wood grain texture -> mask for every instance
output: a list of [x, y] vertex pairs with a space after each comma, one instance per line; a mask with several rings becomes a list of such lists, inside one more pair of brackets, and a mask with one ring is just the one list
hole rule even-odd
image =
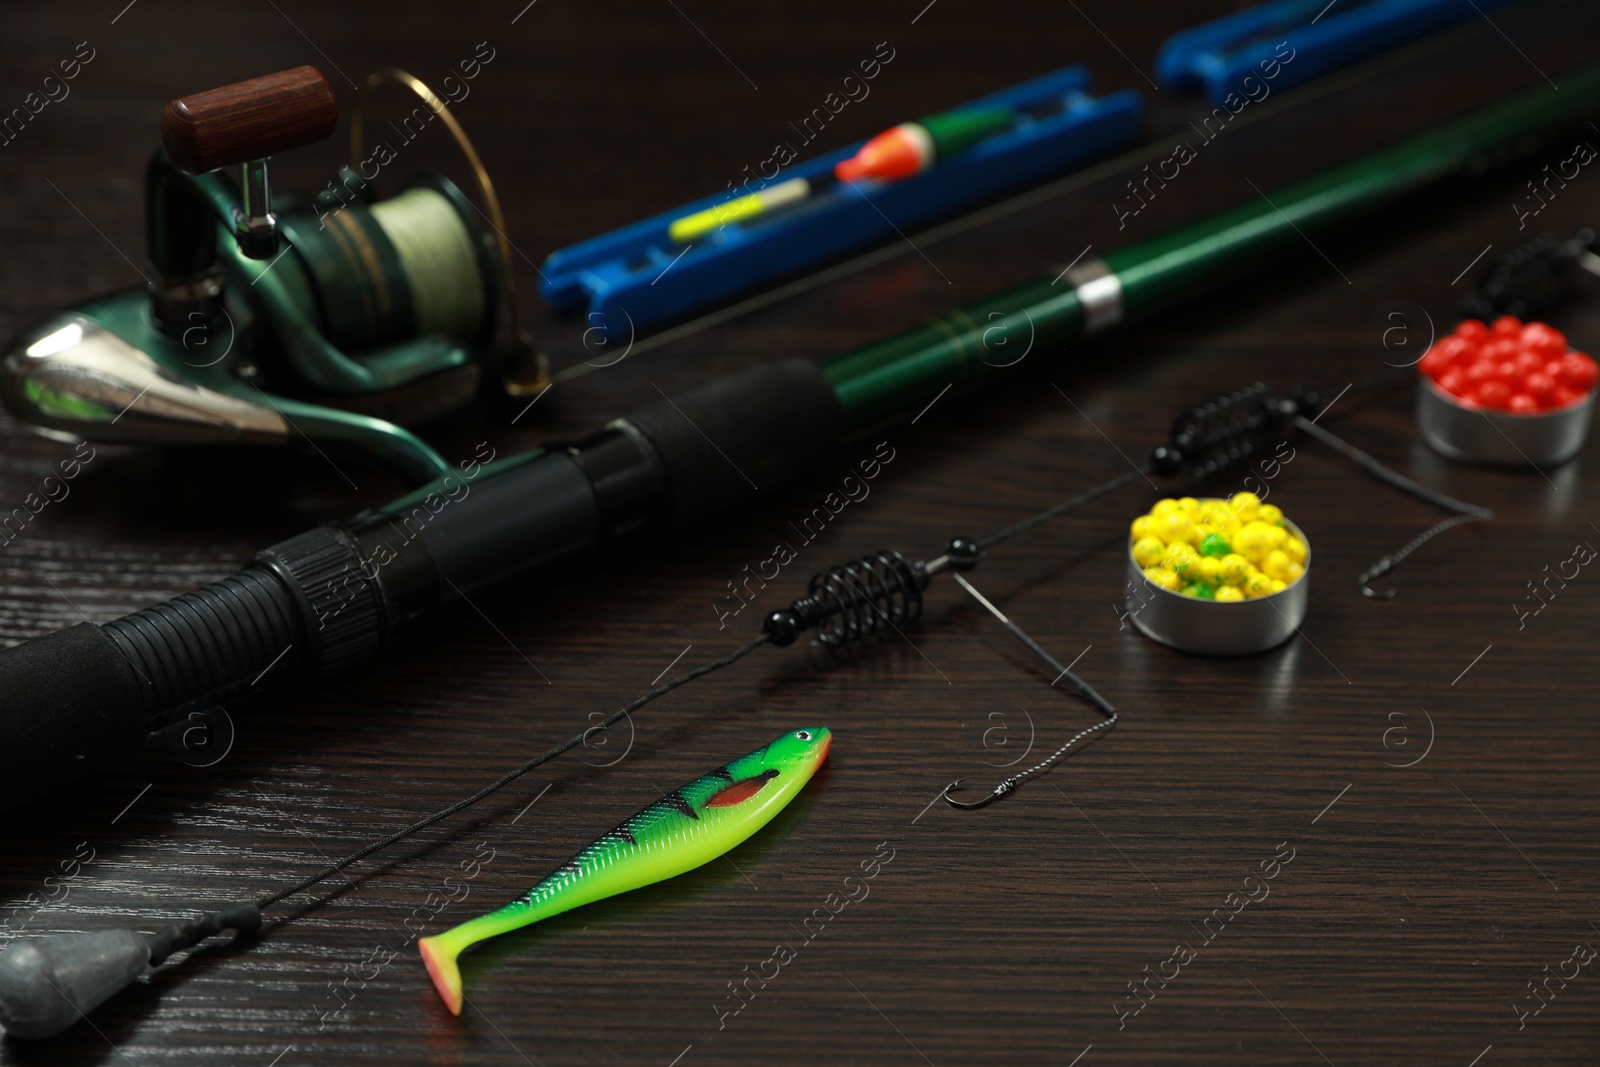
[[[1363, 600], [1353, 576], [1438, 518], [1314, 444], [1301, 444], [1273, 494], [1315, 542], [1311, 610], [1301, 636], [1267, 654], [1233, 660], [1186, 657], [1118, 627], [1122, 533], [1159, 491], [1134, 487], [999, 550], [971, 577], [981, 591], [1123, 709], [1124, 723], [1079, 756], [980, 813], [927, 806], [952, 777], [991, 783], [1019, 753], [1048, 751], [1095, 714], [1055, 691], [1010, 637], [948, 582], [933, 587], [918, 625], [847, 665], [771, 649], [654, 705], [610, 738], [275, 913], [287, 922], [247, 946], [208, 945], [48, 1045], [0, 1041], [3, 1064], [989, 1064], [1591, 1064], [1600, 1043], [1600, 977], [1585, 969], [1519, 1029], [1528, 986], [1597, 938], [1600, 577], [1586, 569], [1521, 629], [1512, 605], [1581, 541], [1600, 545], [1595, 443], [1558, 471], [1482, 470], [1446, 462], [1417, 441], [1408, 389], [1335, 402], [1324, 423], [1382, 460], [1499, 516], [1443, 535], [1400, 568], [1394, 602]], [[828, 356], [1094, 250], [1143, 239], [1506, 94], [1552, 82], [1593, 56], [1597, 14], [1578, 2], [1499, 12], [1377, 65], [1250, 105], [1214, 140], [1195, 131], [1207, 108], [1151, 89], [1136, 68], [1173, 29], [1232, 10], [1232, 3], [813, 3], [802, 7], [621, 0], [500, 4], [160, 5], [32, 5], [9, 15], [0, 100], [18, 102], [87, 35], [96, 59], [0, 153], [0, 333], [88, 293], [140, 282], [139, 185], [162, 101], [263, 70], [313, 62], [339, 87], [382, 62], [440, 81], [486, 42], [494, 54], [454, 107], [505, 197], [519, 283], [531, 295], [546, 251], [736, 182], [884, 40], [896, 56], [812, 147], [821, 151], [1075, 60], [1091, 65], [1099, 88], [1140, 87], [1150, 100], [1150, 147], [1067, 180], [976, 225], [917, 233], [848, 273], [667, 342], [639, 338], [620, 363], [574, 320], [540, 324], [557, 366], [615, 363], [556, 388], [527, 414], [479, 409], [427, 431], [450, 457], [576, 435], [654, 397], [766, 359]], [[25, 935], [134, 923], [146, 927], [308, 872], [333, 855], [436, 809], [641, 692], [682, 653], [677, 670], [734, 647], [816, 570], [886, 545], [928, 559], [954, 534], [981, 535], [1117, 474], [1162, 438], [1180, 406], [1245, 382], [1320, 382], [1326, 395], [1419, 354], [1430, 329], [1450, 324], [1481, 252], [1595, 222], [1600, 176], [1585, 171], [1520, 231], [1516, 211], [1542, 158], [1442, 187], [1311, 242], [1297, 260], [1070, 352], [1031, 352], [1014, 378], [861, 442], [849, 462], [887, 440], [896, 458], [746, 609], [718, 627], [718, 599], [848, 473], [842, 466], [709, 528], [616, 552], [574, 572], [505, 589], [426, 628], [393, 656], [326, 685], [231, 710], [238, 738], [215, 767], [188, 767], [160, 747], [108, 782], [11, 817], [0, 853], [0, 918]], [[105, 621], [228, 573], [260, 546], [399, 494], [381, 471], [311, 455], [107, 449], [0, 554], [0, 637], [13, 642], [81, 620]], [[705, 870], [502, 938], [467, 959], [467, 1012], [453, 1020], [437, 1002], [411, 941], [510, 899], [653, 795], [792, 725], [815, 720], [838, 735], [825, 771], [771, 828]], [[0, 501], [21, 500], [71, 452], [0, 416]], [[1198, 157], [1118, 228], [1129, 181], [1183, 138]], [[386, 190], [417, 169], [459, 167], [447, 138], [431, 128], [384, 170]], [[327, 148], [275, 159], [279, 190], [320, 189], [341, 160]], [[1206, 920], [1287, 844], [1295, 857], [1209, 941]], [[1582, 349], [1600, 349], [1600, 298], [1595, 287], [1553, 319]], [[1130, 1019], [1128, 983], [1171, 969], [1177, 944], [1194, 956]], [[729, 984], [765, 972], [779, 943], [796, 953], [734, 1016]], [[831, 914], [846, 877], [888, 850], [866, 897]]]
[[188, 95], [168, 102], [162, 112], [160, 133], [163, 146], [180, 168], [196, 174], [264, 157], [324, 140], [333, 132], [338, 120], [338, 105], [326, 75], [313, 66], [303, 65]]

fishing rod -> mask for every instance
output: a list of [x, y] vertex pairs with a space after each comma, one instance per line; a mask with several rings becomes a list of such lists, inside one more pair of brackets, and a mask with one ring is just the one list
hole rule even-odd
[[1418, 188], [1526, 151], [1600, 106], [1600, 63], [1568, 75], [1562, 92], [1529, 91], [1199, 222], [1007, 290], [919, 327], [822, 362], [793, 360], [756, 367], [638, 410], [585, 437], [493, 462], [469, 461], [405, 497], [346, 522], [321, 526], [264, 550], [236, 575], [103, 625], [82, 623], [0, 652], [0, 808], [9, 808], [100, 773], [133, 755], [148, 734], [195, 700], [225, 701], [256, 690], [328, 677], [380, 654], [423, 619], [506, 580], [556, 568], [631, 537], [688, 530], [817, 468], [845, 441], [924, 406], [947, 390], [972, 388], [1005, 372], [994, 350], [1007, 340], [1053, 349], [1153, 311], [1299, 245], [1304, 234], [1372, 211]]

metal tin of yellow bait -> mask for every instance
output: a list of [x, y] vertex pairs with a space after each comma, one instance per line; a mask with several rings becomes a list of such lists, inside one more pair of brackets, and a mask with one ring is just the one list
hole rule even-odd
[[1298, 526], [1284, 518], [1282, 527], [1307, 546], [1303, 573], [1281, 591], [1262, 597], [1232, 602], [1200, 599], [1161, 587], [1145, 575], [1132, 553], [1133, 538], [1129, 539], [1126, 551], [1126, 616], [1139, 631], [1155, 641], [1189, 653], [1217, 656], [1251, 655], [1276, 647], [1294, 634], [1304, 620], [1309, 604], [1310, 541]]
[[1529, 414], [1465, 407], [1425, 375], [1419, 375], [1416, 414], [1420, 435], [1436, 451], [1458, 461], [1501, 466], [1554, 465], [1566, 462], [1578, 453], [1585, 443], [1599, 390], [1590, 390], [1586, 396], [1565, 407]]

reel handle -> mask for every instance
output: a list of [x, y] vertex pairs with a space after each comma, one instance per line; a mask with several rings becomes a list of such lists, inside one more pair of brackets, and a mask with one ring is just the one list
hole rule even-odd
[[233, 164], [242, 164], [240, 206], [235, 210], [233, 224], [241, 253], [254, 260], [274, 259], [279, 243], [277, 220], [272, 208], [267, 156], [328, 138], [339, 118], [337, 103], [325, 75], [314, 67], [302, 66], [172, 100], [163, 109], [160, 135], [167, 154], [179, 168], [193, 176]]
[[226, 166], [260, 160], [275, 153], [324, 140], [332, 134], [338, 120], [338, 105], [326, 76], [313, 66], [301, 66], [197, 93], [168, 102], [161, 116], [161, 140], [170, 158], [188, 174], [201, 174]]

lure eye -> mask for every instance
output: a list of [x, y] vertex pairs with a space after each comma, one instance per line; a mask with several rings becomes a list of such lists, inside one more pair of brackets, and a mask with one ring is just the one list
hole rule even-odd
[[810, 731], [804, 730], [796, 731], [795, 737], [802, 741], [808, 741], [812, 739], [812, 735]]

